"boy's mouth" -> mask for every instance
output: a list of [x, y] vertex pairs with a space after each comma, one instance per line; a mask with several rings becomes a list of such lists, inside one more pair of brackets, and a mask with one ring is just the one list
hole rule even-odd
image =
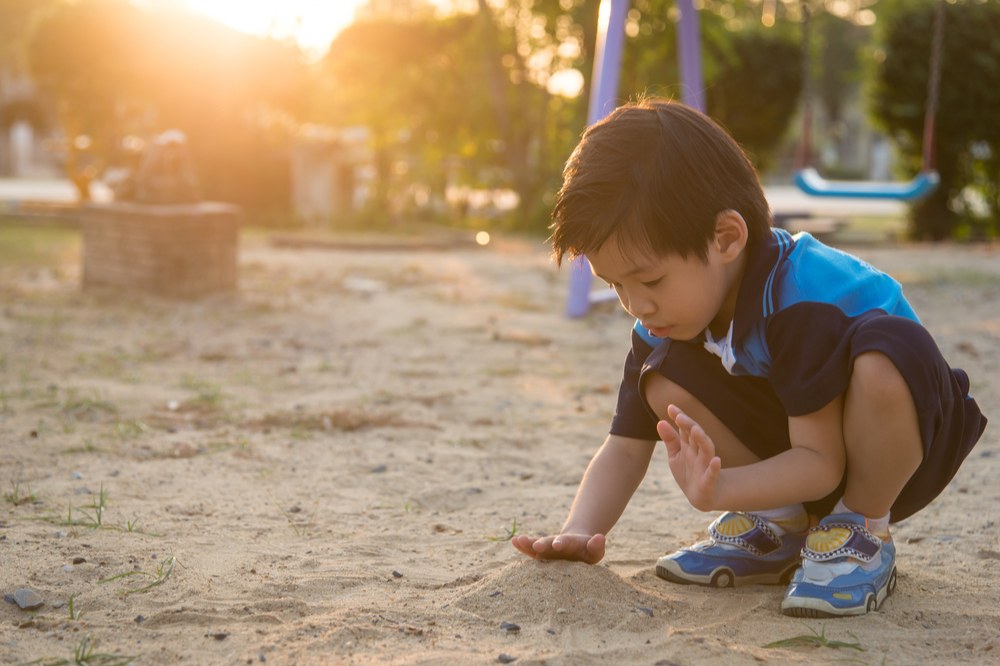
[[665, 327], [646, 327], [650, 334], [656, 337], [661, 338], [667, 338], [674, 327], [672, 326]]

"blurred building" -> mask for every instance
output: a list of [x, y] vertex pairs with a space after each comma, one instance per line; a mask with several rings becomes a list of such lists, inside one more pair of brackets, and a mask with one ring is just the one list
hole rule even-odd
[[302, 125], [291, 146], [290, 162], [292, 189], [292, 206], [294, 214], [305, 222], [318, 225], [334, 221], [339, 217], [350, 215], [362, 207], [369, 191], [368, 177], [372, 157], [369, 145], [369, 131], [363, 127], [340, 129], [316, 125]]
[[52, 141], [56, 128], [33, 80], [25, 75], [16, 75], [6, 68], [0, 66], [0, 177], [58, 177], [62, 172], [62, 151], [52, 149], [58, 142]]

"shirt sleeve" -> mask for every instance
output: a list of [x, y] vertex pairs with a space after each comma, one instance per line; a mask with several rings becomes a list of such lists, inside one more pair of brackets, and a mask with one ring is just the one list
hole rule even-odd
[[767, 326], [766, 339], [772, 360], [768, 380], [790, 417], [801, 416], [819, 411], [846, 390], [850, 379], [851, 342], [859, 327], [873, 318], [887, 315], [883, 310], [874, 309], [850, 318], [836, 305], [818, 302], [800, 302], [773, 315]]
[[610, 429], [610, 434], [649, 441], [657, 441], [659, 436], [656, 430], [656, 423], [651, 417], [642, 399], [639, 387], [640, 375], [646, 360], [653, 348], [641, 338], [637, 332], [632, 330], [632, 347], [625, 361], [622, 381], [619, 390], [616, 411]]

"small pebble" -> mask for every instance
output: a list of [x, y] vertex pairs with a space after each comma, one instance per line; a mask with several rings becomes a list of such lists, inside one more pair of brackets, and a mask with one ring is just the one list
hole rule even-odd
[[215, 633], [205, 634], [205, 637], [210, 637], [216, 640], [220, 641], [226, 639], [230, 634], [227, 632], [217, 632]]
[[30, 589], [23, 588], [18, 590], [13, 594], [13, 598], [20, 608], [24, 610], [33, 610], [38, 608], [45, 603], [38, 594]]
[[75, 489], [76, 494], [93, 494], [91, 490], [89, 488], [85, 487], [80, 487]]
[[564, 608], [560, 608], [556, 610], [556, 614], [563, 614], [567, 612], [567, 609]]
[[68, 535], [67, 534], [61, 531], [57, 531], [56, 536], [61, 539], [66, 537]]
[[489, 597], [492, 598], [498, 596], [500, 593], [500, 591], [498, 590], [489, 594]]
[[387, 471], [387, 466], [383, 464], [384, 465], [379, 465], [372, 469], [370, 473], [377, 474], [383, 473]]
[[73, 571], [73, 566], [71, 565], [63, 565], [65, 566], [61, 567], [62, 571], [67, 572], [69, 572], [68, 573]]
[[550, 628], [546, 630], [547, 632], [548, 633], [552, 635], [556, 635], [556, 632]]
[[264, 654], [262, 652], [258, 657], [260, 662], [266, 662], [266, 658]]
[[83, 479], [83, 477], [82, 473], [78, 472], [74, 471], [71, 476], [72, 480], [79, 480]]
[[86, 563], [86, 559], [82, 557], [75, 557], [72, 562], [72, 564], [76, 565]]
[[648, 615], [649, 617], [653, 617], [653, 610], [649, 608], [645, 607], [637, 607], [637, 610], [642, 612]]
[[60, 608], [64, 606], [65, 604], [65, 602], [60, 601], [53, 604], [52, 603], [53, 608]]
[[505, 621], [501, 623], [501, 629], [510, 633], [516, 633], [520, 631], [520, 627], [517, 624]]
[[506, 664], [514, 662], [518, 658], [502, 653], [498, 657], [499, 663]]
[[393, 577], [398, 578], [400, 578], [404, 576], [404, 574], [394, 570], [392, 573]]
[[133, 620], [138, 624], [139, 624], [143, 622], [146, 618], [142, 615], [140, 614]]
[[13, 604], [14, 603], [15, 603], [14, 599], [12, 595], [8, 593], [5, 593], [4, 598], [5, 602]]

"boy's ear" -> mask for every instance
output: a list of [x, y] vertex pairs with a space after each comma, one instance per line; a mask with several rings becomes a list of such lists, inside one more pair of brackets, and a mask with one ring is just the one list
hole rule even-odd
[[716, 219], [716, 228], [714, 242], [723, 262], [727, 263], [736, 259], [746, 246], [748, 239], [748, 230], [746, 222], [740, 214], [732, 209], [720, 212]]

